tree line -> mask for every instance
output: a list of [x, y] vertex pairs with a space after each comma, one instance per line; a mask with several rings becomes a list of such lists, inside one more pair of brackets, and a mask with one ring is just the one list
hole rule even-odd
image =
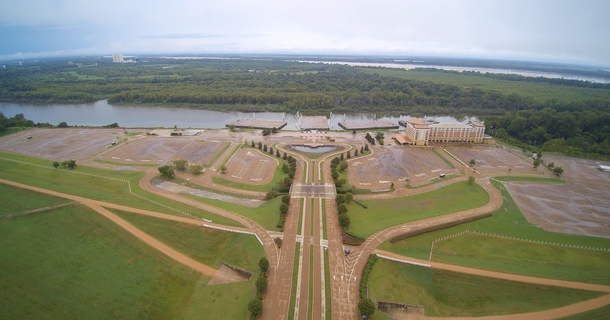
[[[255, 111], [287, 111], [386, 112], [432, 114], [448, 114], [466, 113], [476, 115], [500, 115], [510, 112], [548, 107], [560, 111], [610, 110], [610, 88], [597, 86], [595, 90], [608, 90], [608, 98], [600, 99], [583, 98], [579, 101], [552, 101], [539, 102], [530, 96], [464, 85], [432, 83], [367, 72], [350, 66], [282, 61], [238, 60], [210, 60], [196, 61], [166, 60], [156, 59], [145, 65], [132, 65], [101, 63], [94, 67], [77, 67], [73, 65], [55, 63], [41, 64], [36, 67], [2, 71], [0, 79], [0, 100], [18, 102], [89, 102], [99, 99], [107, 99], [112, 103], [173, 105], [197, 107], [216, 110]], [[553, 85], [564, 85], [570, 81], [560, 79], [544, 80], [533, 78], [480, 74], [486, 77], [506, 77], [518, 81], [546, 81]]]

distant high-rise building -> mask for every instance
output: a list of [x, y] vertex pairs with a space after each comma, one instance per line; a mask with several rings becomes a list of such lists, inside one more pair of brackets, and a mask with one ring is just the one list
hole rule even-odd
[[121, 54], [115, 54], [112, 56], [113, 62], [124, 62], [123, 55]]

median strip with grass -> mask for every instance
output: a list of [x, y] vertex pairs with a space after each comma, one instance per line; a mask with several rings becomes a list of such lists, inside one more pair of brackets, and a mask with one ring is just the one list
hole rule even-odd
[[465, 210], [479, 207], [484, 205], [489, 201], [489, 197], [483, 188], [477, 185], [471, 186], [467, 181], [452, 184], [433, 191], [408, 197], [374, 200], [364, 200], [360, 201], [369, 208], [365, 209], [356, 203], [348, 204], [350, 219], [349, 231], [363, 237], [368, 237], [376, 232], [396, 225]]

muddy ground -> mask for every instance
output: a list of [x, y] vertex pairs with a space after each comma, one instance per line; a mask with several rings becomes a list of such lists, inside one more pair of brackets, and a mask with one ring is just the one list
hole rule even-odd
[[556, 166], [560, 166], [565, 170], [562, 176], [566, 183], [562, 184], [555, 183], [511, 182], [505, 184], [523, 213], [530, 222], [542, 226], [545, 230], [594, 236], [610, 237], [610, 172], [602, 172], [595, 167], [599, 164], [608, 165], [608, 162], [600, 162], [592, 160], [545, 156], [543, 158], [546, 163], [554, 162]]
[[227, 172], [221, 177], [225, 179], [248, 184], [266, 184], [272, 181], [275, 169], [279, 162], [275, 156], [272, 156], [257, 149], [247, 147], [237, 151], [227, 164]]
[[350, 181], [355, 187], [371, 189], [389, 187], [393, 181], [396, 187], [401, 182], [408, 178], [410, 184], [414, 186], [429, 183], [430, 179], [437, 178], [441, 173], [445, 173], [446, 175], [459, 174], [459, 168], [452, 168], [433, 152], [431, 148], [415, 148], [403, 146], [391, 145], [373, 147], [373, 153], [371, 156], [354, 159], [349, 162], [348, 176]]

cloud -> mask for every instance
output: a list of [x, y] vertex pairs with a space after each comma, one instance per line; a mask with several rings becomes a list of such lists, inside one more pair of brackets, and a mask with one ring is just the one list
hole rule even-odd
[[[381, 0], [374, 2], [360, 0], [298, 1], [269, 0], [258, 2], [243, 0], [209, 1], [185, 0], [168, 1], [160, 0], [107, 0], [103, 2], [87, 0], [33, 0], [5, 1], [0, 17], [0, 31], [17, 26], [52, 29], [56, 31], [47, 42], [62, 38], [62, 33], [75, 35], [72, 44], [57, 41], [57, 45], [38, 48], [40, 52], [74, 48], [95, 47], [101, 50], [123, 50], [127, 52], [154, 52], [159, 53], [182, 52], [204, 53], [209, 52], [312, 52], [350, 54], [457, 55], [471, 57], [533, 59], [590, 63], [610, 66], [610, 41], [606, 34], [610, 27], [610, 20], [606, 17], [610, 9], [610, 0], [516, 0], [512, 1], [442, 0], [415, 1], [403, 0]], [[1, 53], [14, 53], [25, 50], [35, 52], [36, 41], [13, 48], [7, 43]]]

